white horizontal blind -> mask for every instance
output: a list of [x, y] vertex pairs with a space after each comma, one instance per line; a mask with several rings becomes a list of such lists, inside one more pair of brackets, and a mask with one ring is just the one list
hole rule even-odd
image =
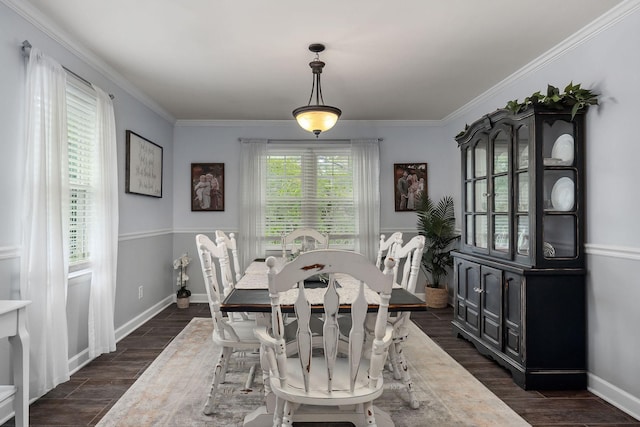
[[355, 245], [356, 218], [354, 204], [353, 165], [350, 145], [307, 146], [290, 144], [282, 145], [269, 144], [267, 149], [265, 231], [268, 248], [280, 248], [282, 234], [301, 227], [310, 227], [330, 236], [331, 246], [353, 249]]
[[92, 210], [94, 198], [92, 182], [95, 165], [95, 152], [97, 102], [95, 92], [85, 84], [76, 80], [73, 76], [68, 76], [67, 85], [67, 114], [70, 197], [70, 240], [69, 245], [71, 265], [81, 263], [89, 260], [88, 229], [93, 220]]

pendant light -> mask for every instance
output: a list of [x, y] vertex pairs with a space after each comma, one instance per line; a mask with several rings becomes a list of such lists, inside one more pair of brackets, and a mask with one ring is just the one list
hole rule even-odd
[[[313, 77], [312, 88], [310, 98], [307, 106], [300, 107], [293, 110], [293, 115], [296, 119], [299, 125], [304, 129], [315, 134], [317, 138], [321, 132], [327, 131], [334, 126], [341, 114], [341, 110], [335, 107], [324, 105], [321, 86], [321, 74], [325, 63], [319, 60], [319, 53], [325, 50], [325, 45], [317, 43], [309, 45], [309, 50], [315, 53], [316, 55], [313, 61], [308, 64], [312, 68]], [[310, 104], [314, 96], [315, 92], [315, 104]]]

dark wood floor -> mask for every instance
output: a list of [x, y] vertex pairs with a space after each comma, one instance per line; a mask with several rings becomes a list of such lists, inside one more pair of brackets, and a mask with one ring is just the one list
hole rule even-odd
[[[191, 304], [190, 308], [181, 310], [172, 305], [117, 344], [117, 351], [97, 358], [72, 376], [71, 380], [59, 386], [30, 406], [30, 426], [80, 426], [95, 425], [161, 352], [166, 345], [180, 332], [193, 317], [209, 317], [207, 304]], [[425, 313], [412, 313], [412, 319], [449, 354], [526, 420], [535, 427], [587, 427], [640, 427], [640, 422], [586, 391], [524, 391], [513, 383], [508, 372], [477, 352], [469, 342], [452, 336], [450, 323], [454, 312], [450, 309], [435, 309]], [[13, 420], [9, 420], [3, 427], [13, 426]]]

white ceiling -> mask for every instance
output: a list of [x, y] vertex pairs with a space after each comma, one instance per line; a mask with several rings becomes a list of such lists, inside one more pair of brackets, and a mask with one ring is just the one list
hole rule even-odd
[[306, 49], [310, 43], [323, 42], [328, 49], [319, 56], [327, 64], [321, 77], [325, 103], [342, 109], [344, 120], [437, 120], [442, 119], [560, 43], [618, 4], [623, 0], [356, 0], [326, 0], [319, 2], [292, 0], [25, 0], [45, 15], [45, 26], [100, 59], [175, 119], [224, 120], [290, 120], [292, 109], [307, 104], [311, 88], [311, 71], [308, 65], [314, 55]]

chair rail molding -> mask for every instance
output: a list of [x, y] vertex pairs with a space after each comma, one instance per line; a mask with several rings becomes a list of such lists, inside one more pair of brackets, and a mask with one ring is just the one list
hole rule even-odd
[[160, 229], [158, 230], [152, 230], [137, 232], [122, 234], [119, 235], [119, 241], [123, 241], [140, 239], [160, 236], [167, 235], [171, 235], [174, 231], [170, 229]]
[[10, 259], [19, 258], [21, 254], [21, 248], [17, 246], [7, 246], [5, 247], [0, 247], [0, 260], [6, 260]]
[[585, 244], [585, 253], [594, 256], [602, 256], [625, 259], [632, 260], [640, 260], [640, 248], [636, 247], [629, 247], [613, 245], [595, 244]]

